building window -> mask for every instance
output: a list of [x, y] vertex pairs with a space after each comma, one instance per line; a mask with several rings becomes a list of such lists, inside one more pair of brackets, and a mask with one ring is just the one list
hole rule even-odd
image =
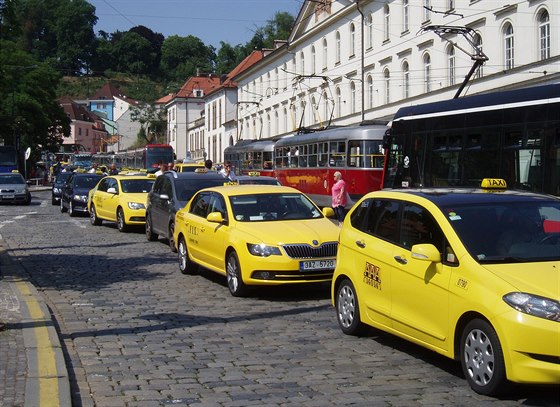
[[447, 51], [448, 67], [448, 82], [449, 86], [451, 86], [455, 84], [455, 55], [454, 46], [452, 45], [450, 46], [449, 46]]
[[424, 0], [424, 22], [430, 21], [431, 17], [431, 11], [432, 7], [431, 4], [431, 0]]
[[303, 52], [300, 52], [300, 69], [299, 73], [302, 75], [306, 74], [305, 73], [305, 56]]
[[283, 65], [283, 69], [284, 75], [283, 73], [284, 79], [284, 89], [286, 89], [288, 85], [288, 78], [287, 63], [284, 63]]
[[447, 3], [448, 9], [448, 11], [451, 11], [455, 9], [455, 1], [453, 0], [448, 0], [448, 5]]
[[[477, 33], [477, 34], [474, 35], [474, 39], [473, 40], [478, 52], [482, 54], [483, 48], [482, 39], [481, 35]], [[481, 78], [483, 75], [483, 64], [479, 64], [477, 71], [475, 74], [475, 78]]]
[[355, 27], [354, 23], [350, 23], [350, 45], [349, 43], [350, 49], [350, 55], [351, 57], [355, 55]]
[[356, 111], [356, 87], [354, 82], [351, 82], [350, 86], [351, 100], [351, 113], [355, 113]]
[[341, 57], [341, 41], [340, 32], [337, 31], [335, 36], [336, 40], [335, 47], [335, 51], [336, 63], [340, 63]]
[[429, 54], [424, 55], [424, 72], [425, 92], [427, 93], [431, 91], [431, 59]]
[[326, 122], [328, 122], [330, 118], [329, 103], [328, 96], [326, 92], [323, 93], [324, 109], [324, 118]]
[[369, 15], [366, 20], [366, 47], [368, 48], [372, 48], [373, 46], [373, 16]]
[[311, 49], [311, 74], [315, 74], [316, 72], [316, 55], [315, 46], [312, 46]]
[[277, 135], [280, 133], [279, 124], [279, 115], [277, 110], [275, 110], [274, 117], [274, 124], [273, 135]]
[[373, 79], [371, 75], [368, 75], [367, 80], [368, 101], [368, 108], [373, 108], [374, 104], [373, 98], [374, 96]]
[[409, 69], [409, 65], [407, 61], [406, 60], [403, 64], [402, 68], [403, 72], [403, 98], [406, 99], [409, 97], [410, 74]]
[[390, 10], [389, 5], [386, 4], [384, 7], [384, 40], [388, 42], [390, 35]]
[[335, 92], [336, 96], [336, 117], [341, 117], [342, 115], [342, 97], [340, 87], [337, 87]]
[[508, 22], [504, 27], [503, 33], [504, 35], [504, 65], [505, 69], [510, 69], [514, 68], [514, 35], [513, 26]]
[[275, 69], [275, 76], [274, 81], [275, 85], [274, 85], [276, 92], [278, 92], [279, 86], [279, 71], [277, 67]]
[[390, 96], [390, 72], [388, 68], [387, 67], [384, 71], [385, 91], [385, 103], [388, 104], [389, 104], [391, 99]]
[[284, 121], [283, 126], [283, 132], [288, 132], [288, 112], [286, 108], [284, 108], [283, 111], [283, 117]]
[[327, 68], [328, 55], [328, 51], [327, 40], [325, 39], [323, 39], [323, 70], [326, 70]]
[[550, 28], [549, 13], [544, 9], [540, 14], [538, 19], [539, 29], [539, 55], [541, 60], [545, 59], [550, 58]]
[[316, 115], [318, 108], [315, 97], [314, 95], [311, 99], [311, 107], [309, 110], [309, 124], [312, 125], [316, 123]]
[[403, 32], [405, 32], [409, 30], [409, 0], [402, 0], [403, 4]]

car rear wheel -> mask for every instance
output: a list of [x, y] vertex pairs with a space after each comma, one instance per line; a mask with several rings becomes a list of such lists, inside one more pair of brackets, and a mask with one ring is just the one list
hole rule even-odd
[[129, 228], [127, 224], [126, 224], [124, 212], [120, 207], [117, 211], [117, 216], [116, 214], [117, 222], [117, 227], [120, 232], [127, 232]]
[[481, 319], [474, 319], [468, 323], [462, 333], [460, 345], [460, 356], [462, 368], [465, 376], [469, 384], [474, 391], [483, 395], [497, 395], [503, 392], [507, 386], [505, 367], [501, 344], [495, 331], [489, 323]]
[[238, 297], [242, 297], [247, 295], [248, 289], [244, 282], [243, 282], [241, 269], [238, 258], [237, 254], [233, 251], [227, 256], [226, 269], [227, 281], [229, 290], [232, 296]]
[[76, 214], [74, 209], [73, 202], [71, 201], [69, 202], [69, 206], [68, 210], [69, 216], [74, 217]]
[[102, 220], [101, 219], [97, 217], [95, 205], [91, 204], [90, 209], [90, 223], [95, 226], [98, 226], [102, 224]]
[[65, 208], [63, 202], [62, 198], [61, 197], [60, 205], [60, 209], [61, 213], [63, 213], [67, 212], [67, 208]]
[[174, 231], [175, 225], [174, 227], [174, 222], [171, 222], [170, 226], [169, 224], [169, 232], [168, 243], [172, 252], [176, 253], [177, 251], [174, 240]]
[[148, 213], [146, 216], [145, 230], [147, 241], [156, 241], [158, 238], [158, 234], [157, 234], [153, 232], [151, 216]]
[[335, 304], [337, 315], [337, 319], [342, 332], [348, 335], [359, 335], [365, 331], [366, 327], [361, 321], [357, 294], [351, 281], [346, 278], [340, 284], [337, 290]]
[[186, 274], [191, 275], [196, 274], [198, 267], [194, 262], [192, 262], [189, 256], [187, 247], [185, 239], [182, 237], [180, 237], [178, 243], [178, 250], [179, 268], [182, 274]]

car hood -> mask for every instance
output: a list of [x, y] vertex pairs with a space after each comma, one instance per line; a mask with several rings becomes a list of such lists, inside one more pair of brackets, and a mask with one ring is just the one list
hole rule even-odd
[[8, 190], [21, 189], [26, 187], [26, 184], [0, 184], [0, 189], [4, 190]]
[[140, 193], [128, 193], [124, 195], [125, 200], [128, 202], [134, 202], [147, 204], [148, 194], [149, 193], [142, 192]]
[[76, 195], [88, 195], [89, 192], [93, 187], [89, 188], [74, 188], [72, 191], [73, 194]]
[[338, 237], [340, 229], [332, 223], [329, 219], [323, 218], [324, 219], [304, 220], [297, 220], [253, 222], [237, 222], [237, 229], [245, 235], [245, 240], [254, 243], [264, 243], [272, 245], [278, 245], [298, 243], [306, 243], [314, 245], [313, 241], [317, 241], [319, 245], [326, 242], [338, 241]]
[[515, 291], [530, 293], [558, 300], [560, 297], [560, 284], [558, 284], [560, 269], [560, 261], [551, 261], [549, 262], [515, 263], [509, 264], [484, 265], [484, 268], [496, 275], [513, 286]]

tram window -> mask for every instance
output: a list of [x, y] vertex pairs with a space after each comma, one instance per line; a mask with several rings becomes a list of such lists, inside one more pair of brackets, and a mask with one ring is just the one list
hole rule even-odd
[[363, 145], [364, 141], [349, 141], [348, 145], [349, 155], [349, 166], [354, 167], [364, 167], [364, 158], [363, 154], [364, 152]]
[[329, 165], [332, 167], [342, 167], [346, 165], [346, 153], [345, 142], [341, 141], [341, 142], [330, 142], [330, 148]]
[[328, 158], [328, 143], [320, 143], [318, 146], [318, 163], [319, 167], [324, 167], [328, 166], [329, 159]]
[[311, 144], [310, 146], [309, 144], [308, 157], [308, 166], [311, 167], [317, 167], [318, 162], [317, 157], [317, 152], [318, 148], [317, 144]]

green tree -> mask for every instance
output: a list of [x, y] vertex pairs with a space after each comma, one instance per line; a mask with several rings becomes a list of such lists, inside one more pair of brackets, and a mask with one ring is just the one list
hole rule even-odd
[[70, 136], [70, 120], [56, 99], [56, 89], [60, 80], [60, 74], [47, 62], [40, 62], [31, 55], [20, 49], [15, 43], [0, 39], [0, 135], [6, 145], [18, 144], [22, 150], [28, 147], [35, 149], [40, 145], [42, 149], [54, 152], [58, 151], [58, 147], [62, 142], [62, 136]]
[[131, 106], [131, 120], [140, 123], [141, 127], [138, 133], [137, 147], [142, 146], [147, 144], [156, 143], [164, 139], [166, 127], [166, 111], [153, 104], [143, 104], [140, 106]]
[[286, 12], [277, 12], [275, 15], [273, 20], [269, 20], [264, 27], [257, 28], [253, 37], [245, 46], [246, 55], [249, 55], [254, 49], [273, 48], [275, 40], [287, 40], [291, 31], [295, 18]]
[[207, 46], [197, 37], [190, 35], [186, 37], [174, 36], [167, 37], [162, 45], [161, 66], [161, 71], [168, 80], [184, 82], [188, 77], [197, 75], [197, 71], [205, 73], [214, 72], [215, 51], [212, 46]]
[[227, 74], [230, 72], [247, 56], [244, 47], [240, 45], [237, 45], [234, 47], [229, 44], [222, 41], [220, 44], [220, 48], [217, 53], [216, 62], [216, 72], [219, 74]]
[[153, 51], [150, 42], [145, 38], [139, 34], [134, 32], [129, 31], [122, 34], [122, 37], [115, 41], [112, 49], [114, 61], [113, 69], [118, 72], [126, 72], [134, 74], [150, 74], [157, 56]]

